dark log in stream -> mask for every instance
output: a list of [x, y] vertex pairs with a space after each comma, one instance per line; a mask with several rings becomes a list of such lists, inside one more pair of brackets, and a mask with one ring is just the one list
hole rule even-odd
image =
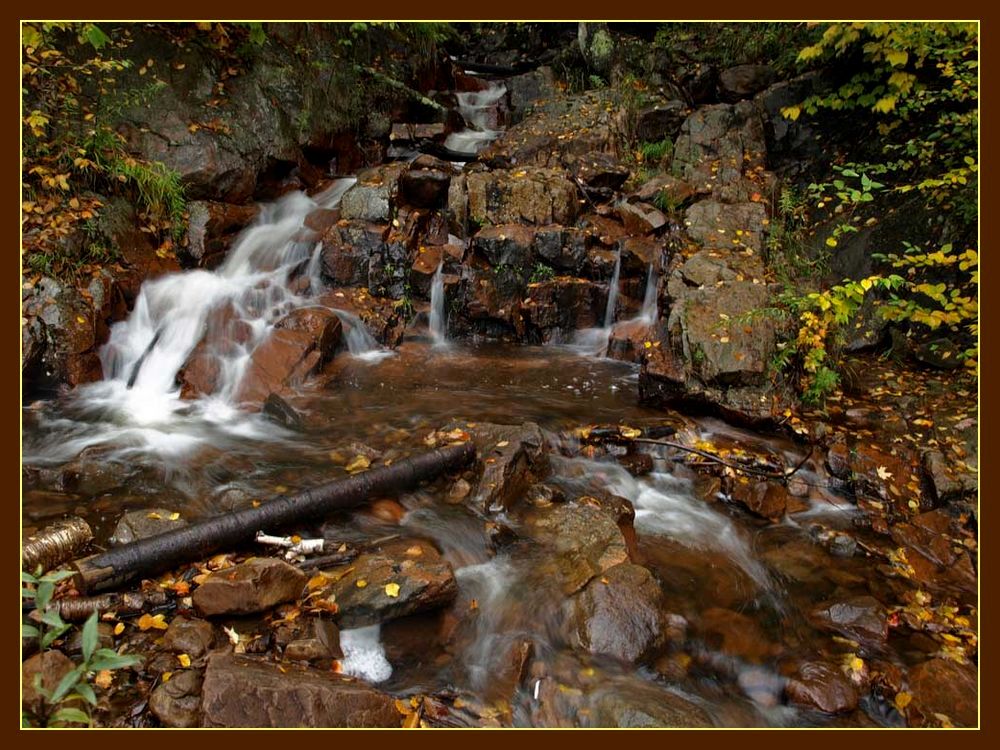
[[317, 517], [335, 510], [357, 506], [371, 497], [406, 489], [449, 470], [463, 466], [475, 458], [475, 448], [472, 441], [433, 450], [395, 463], [390, 466], [374, 468], [352, 476], [338, 479], [298, 494], [274, 499], [259, 506], [215, 517], [76, 561], [73, 565], [77, 572], [75, 578], [77, 589], [83, 593], [107, 591], [139, 576], [168, 569], [188, 561], [202, 558], [219, 549], [252, 541], [259, 530], [273, 531], [287, 524]]

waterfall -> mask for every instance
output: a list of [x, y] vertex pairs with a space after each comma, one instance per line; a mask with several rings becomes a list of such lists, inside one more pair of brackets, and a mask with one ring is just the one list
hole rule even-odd
[[437, 269], [432, 281], [431, 292], [431, 307], [429, 317], [429, 328], [434, 347], [439, 348], [447, 346], [447, 323], [444, 306], [444, 292], [443, 259]]
[[490, 111], [507, 92], [506, 86], [490, 81], [487, 89], [480, 91], [456, 93], [459, 111], [468, 126], [466, 130], [450, 134], [445, 141], [445, 147], [457, 152], [477, 153], [499, 136], [501, 131], [490, 127], [489, 119]]
[[647, 274], [647, 280], [644, 298], [639, 317], [642, 320], [650, 324], [654, 324], [658, 316], [658, 273], [653, 263], [650, 264]]
[[609, 285], [607, 305], [603, 325], [604, 329], [610, 331], [614, 323], [615, 314], [615, 310], [617, 302], [621, 260], [621, 250], [619, 249], [616, 256], [616, 260], [612, 278]]

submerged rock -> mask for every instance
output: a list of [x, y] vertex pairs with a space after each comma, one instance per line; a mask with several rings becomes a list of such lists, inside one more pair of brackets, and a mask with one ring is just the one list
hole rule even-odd
[[858, 641], [863, 644], [880, 647], [884, 644], [888, 636], [888, 623], [886, 613], [881, 603], [872, 596], [859, 596], [852, 598], [821, 605], [812, 611], [810, 618], [818, 627], [836, 632]]
[[631, 663], [646, 661], [665, 645], [667, 624], [663, 610], [663, 595], [660, 587], [647, 568], [627, 563], [608, 568], [599, 577], [595, 577], [565, 605], [567, 639], [575, 647], [596, 654], [606, 655]]
[[202, 688], [202, 726], [212, 727], [399, 727], [402, 719], [391, 697], [357, 680], [327, 671], [289, 665], [280, 665], [257, 659], [219, 653], [209, 659]]
[[913, 697], [911, 712], [915, 709], [927, 720], [933, 721], [938, 714], [947, 717], [957, 726], [974, 727], [979, 724], [979, 713], [977, 703], [978, 693], [975, 667], [942, 658], [933, 658], [910, 670], [908, 677], [909, 690]]
[[800, 666], [795, 676], [786, 684], [785, 691], [790, 701], [803, 705], [813, 707], [827, 713], [846, 713], [854, 710], [858, 704], [857, 691], [840, 669], [823, 662], [806, 662]]
[[192, 598], [195, 609], [203, 616], [213, 616], [261, 612], [281, 603], [295, 600], [301, 595], [308, 576], [296, 567], [276, 558], [255, 558], [231, 568], [222, 569], [214, 572], [195, 590]]
[[122, 545], [170, 531], [186, 526], [187, 522], [172, 510], [161, 508], [151, 508], [126, 512], [119, 520], [109, 541], [113, 545]]

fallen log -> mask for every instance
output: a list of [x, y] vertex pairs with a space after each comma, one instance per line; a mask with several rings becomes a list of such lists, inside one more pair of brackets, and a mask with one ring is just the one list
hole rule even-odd
[[287, 524], [317, 517], [335, 510], [357, 506], [370, 498], [406, 489], [449, 470], [465, 465], [475, 457], [475, 446], [471, 441], [432, 450], [395, 463], [336, 480], [295, 495], [279, 497], [260, 506], [206, 519], [159, 535], [139, 540], [115, 549], [74, 562], [76, 588], [83, 593], [105, 591], [121, 585], [139, 576], [168, 569], [188, 561], [202, 558], [219, 549], [252, 541], [259, 530], [274, 531]]

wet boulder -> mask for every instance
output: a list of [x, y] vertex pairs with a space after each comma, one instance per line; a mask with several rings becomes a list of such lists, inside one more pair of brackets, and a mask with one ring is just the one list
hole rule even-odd
[[911, 669], [908, 676], [909, 692], [914, 696], [908, 714], [918, 713], [927, 721], [941, 722], [937, 715], [946, 716], [955, 726], [976, 727], [979, 723], [977, 676], [975, 667], [943, 658], [933, 658]]
[[612, 329], [608, 344], [607, 357], [623, 361], [640, 363], [645, 355], [647, 342], [650, 349], [655, 344], [660, 344], [661, 338], [659, 327], [641, 319], [617, 322]]
[[530, 267], [533, 261], [533, 246], [535, 239], [535, 230], [517, 223], [483, 227], [472, 240], [473, 249], [493, 266]]
[[550, 265], [555, 269], [570, 272], [580, 272], [586, 259], [586, 236], [584, 232], [575, 228], [567, 228], [556, 225], [551, 225], [538, 228], [535, 233], [533, 248], [535, 255], [544, 263]]
[[599, 326], [602, 322], [607, 299], [607, 291], [604, 285], [580, 278], [559, 276], [553, 279], [528, 284], [522, 310], [527, 326], [537, 330], [541, 341], [547, 341], [557, 334], [564, 334], [572, 331]]
[[467, 429], [475, 444], [482, 472], [475, 490], [466, 500], [477, 512], [488, 513], [511, 507], [523, 496], [528, 487], [545, 474], [548, 466], [545, 439], [538, 425], [530, 421], [521, 425], [503, 425], [487, 423], [478, 423]]
[[633, 193], [628, 196], [630, 200], [636, 200], [648, 203], [654, 203], [679, 208], [686, 204], [695, 194], [694, 188], [686, 182], [672, 175], [665, 174], [656, 176], [646, 181]]
[[714, 723], [710, 715], [699, 705], [658, 686], [630, 682], [626, 684], [611, 684], [592, 699], [591, 726], [613, 728], [673, 728], [712, 727]]
[[925, 475], [929, 479], [936, 498], [938, 502], [945, 503], [961, 498], [967, 495], [974, 495], [978, 486], [977, 476], [954, 465], [949, 465], [942, 453], [936, 450], [927, 450], [922, 457], [922, 463]]
[[666, 216], [653, 206], [641, 202], [631, 203], [623, 201], [617, 204], [615, 210], [629, 235], [640, 236], [650, 234], [666, 225]]
[[325, 670], [313, 669], [292, 664], [280, 665], [257, 659], [220, 653], [210, 657], [202, 687], [202, 726], [212, 727], [400, 727], [401, 718], [392, 698], [360, 681]]
[[187, 243], [178, 251], [181, 259], [190, 265], [211, 268], [221, 263], [226, 252], [239, 232], [252, 223], [259, 210], [257, 204], [237, 205], [212, 201], [190, 201], [187, 205], [189, 217], [187, 227]]
[[778, 521], [784, 516], [786, 511], [788, 494], [786, 488], [776, 482], [763, 481], [743, 482], [737, 480], [731, 493], [731, 499], [745, 506], [750, 512], [767, 519], [774, 521]]
[[619, 162], [613, 155], [605, 152], [589, 152], [575, 158], [571, 163], [572, 174], [578, 181], [587, 187], [596, 190], [603, 190], [611, 192], [616, 191], [627, 181], [631, 174], [630, 170]]
[[738, 657], [753, 663], [765, 662], [780, 652], [780, 647], [769, 640], [756, 621], [747, 615], [727, 608], [713, 607], [702, 612], [696, 626], [697, 633], [711, 650]]
[[588, 503], [580, 504], [576, 502], [551, 506], [532, 519], [528, 533], [552, 551], [551, 560], [552, 574], [556, 576], [560, 586], [565, 594], [573, 594], [587, 585], [590, 580], [615, 566], [630, 561], [626, 540], [614, 518], [602, 509]]
[[296, 567], [276, 558], [255, 558], [231, 568], [222, 569], [214, 572], [195, 590], [192, 598], [195, 609], [203, 616], [218, 616], [262, 612], [284, 602], [293, 601], [301, 595], [308, 576]]
[[574, 647], [591, 653], [605, 655], [630, 663], [645, 662], [665, 645], [667, 625], [663, 608], [663, 592], [648, 569], [627, 562], [609, 568], [594, 578], [564, 606], [566, 638]]
[[445, 161], [438, 164], [425, 166], [414, 161], [409, 170], [403, 173], [399, 179], [399, 196], [404, 204], [420, 208], [444, 208], [447, 204], [451, 178], [451, 167]]
[[638, 141], [652, 143], [656, 143], [668, 139], [672, 141], [676, 138], [689, 113], [689, 109], [685, 103], [679, 100], [672, 100], [639, 111], [636, 122], [636, 136]]
[[164, 645], [167, 649], [176, 653], [186, 653], [193, 659], [197, 659], [205, 655], [213, 645], [214, 639], [214, 632], [212, 624], [202, 619], [180, 616], [173, 619], [164, 635]]
[[119, 520], [109, 541], [111, 545], [124, 545], [135, 541], [171, 531], [186, 526], [188, 522], [180, 517], [178, 513], [166, 508], [150, 508], [125, 512]]
[[341, 627], [352, 628], [375, 624], [407, 615], [443, 607], [455, 599], [458, 589], [451, 566], [430, 543], [413, 539], [400, 539], [385, 545], [378, 551], [363, 554], [342, 568], [331, 570], [331, 575], [343, 574], [338, 580], [325, 590], [324, 596], [337, 603], [338, 609], [337, 619]]
[[885, 610], [881, 603], [872, 596], [858, 596], [853, 598], [821, 604], [810, 613], [810, 619], [818, 628], [839, 633], [860, 643], [878, 648], [884, 644], [888, 636], [888, 622]]
[[406, 163], [395, 163], [369, 169], [359, 174], [357, 183], [347, 190], [340, 201], [342, 219], [386, 223], [391, 219], [391, 210], [397, 195], [399, 177], [407, 168]]
[[749, 249], [759, 255], [763, 247], [763, 237], [766, 232], [767, 222], [767, 213], [764, 204], [759, 202], [725, 203], [709, 199], [692, 204], [685, 213], [685, 224], [687, 233], [698, 243], [707, 248], [724, 248]]
[[571, 225], [575, 219], [578, 211], [577, 188], [563, 170], [534, 167], [525, 167], [520, 169], [469, 173], [467, 177], [468, 197], [468, 213], [470, 220], [480, 225], [489, 224], [517, 224], [545, 225], [552, 224]]
[[785, 691], [790, 702], [817, 709], [829, 714], [848, 713], [858, 707], [858, 697], [856, 689], [840, 669], [824, 662], [807, 662], [800, 665], [797, 672], [786, 685]]
[[371, 259], [383, 252], [388, 230], [388, 225], [359, 222], [344, 222], [330, 227], [321, 237], [323, 247], [321, 257], [323, 277], [335, 286], [350, 286], [360, 284], [367, 284]]
[[201, 670], [186, 669], [173, 673], [169, 681], [161, 682], [152, 692], [149, 699], [149, 709], [165, 726], [186, 728], [199, 726], [201, 718], [201, 693], [204, 676]]

